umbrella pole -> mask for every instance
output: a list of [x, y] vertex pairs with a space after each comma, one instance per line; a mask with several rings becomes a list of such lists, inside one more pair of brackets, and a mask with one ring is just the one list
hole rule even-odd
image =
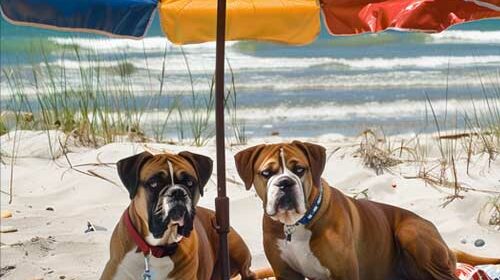
[[220, 245], [219, 250], [219, 259], [221, 267], [221, 279], [228, 280], [230, 276], [228, 246], [227, 237], [229, 230], [229, 200], [226, 194], [226, 177], [225, 154], [225, 136], [224, 113], [224, 101], [225, 97], [224, 76], [225, 52], [226, 7], [226, 0], [218, 0], [217, 9], [217, 24], [216, 47], [215, 84], [215, 96], [216, 150], [217, 178], [217, 191], [218, 195], [215, 201], [217, 230], [219, 234]]

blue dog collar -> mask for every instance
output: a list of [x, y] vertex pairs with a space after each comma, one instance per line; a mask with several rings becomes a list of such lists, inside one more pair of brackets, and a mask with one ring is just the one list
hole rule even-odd
[[298, 221], [296, 225], [300, 224], [305, 225], [307, 225], [314, 217], [317, 213], [320, 207], [322, 202], [323, 192], [323, 188], [321, 185], [319, 194], [315, 200], [312, 207], [308, 210], [304, 216]]
[[291, 236], [295, 230], [295, 228], [299, 225], [306, 225], [311, 222], [319, 210], [322, 202], [323, 192], [323, 186], [320, 186], [320, 190], [318, 195], [314, 201], [312, 207], [310, 207], [303, 217], [296, 223], [294, 225], [290, 225], [290, 226], [285, 225], [285, 231], [286, 239], [287, 241], [291, 241]]

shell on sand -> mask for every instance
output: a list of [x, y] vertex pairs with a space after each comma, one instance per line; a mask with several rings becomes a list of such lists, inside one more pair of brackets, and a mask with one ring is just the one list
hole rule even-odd
[[10, 226], [1, 226], [0, 229], [0, 233], [4, 233], [17, 232], [18, 230], [17, 228]]
[[2, 219], [7, 218], [13, 217], [12, 216], [12, 212], [7, 210], [4, 210], [0, 212], [0, 216]]

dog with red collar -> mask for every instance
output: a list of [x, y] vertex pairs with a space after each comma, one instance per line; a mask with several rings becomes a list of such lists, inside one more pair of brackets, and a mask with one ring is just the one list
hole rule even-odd
[[[220, 272], [218, 262], [218, 249], [219, 243], [218, 234], [215, 229], [215, 212], [196, 206], [206, 184], [211, 176], [213, 163], [209, 157], [188, 152], [181, 152], [177, 154], [167, 154], [154, 155], [144, 152], [121, 160], [117, 164], [119, 177], [129, 192], [131, 200], [130, 204], [123, 214], [112, 235], [110, 245], [110, 257], [101, 276], [101, 280], [122, 279], [178, 279], [186, 280], [197, 279], [201, 280], [220, 279]], [[256, 279], [257, 275], [250, 270], [251, 262], [250, 251], [240, 236], [233, 228], [228, 235], [229, 252], [231, 263], [230, 271], [233, 276], [240, 274], [242, 279]]]

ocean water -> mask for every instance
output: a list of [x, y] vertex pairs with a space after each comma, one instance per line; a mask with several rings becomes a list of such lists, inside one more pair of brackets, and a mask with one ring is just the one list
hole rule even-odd
[[[333, 37], [323, 31], [314, 44], [299, 47], [255, 42], [227, 42], [226, 82], [231, 89], [233, 79], [237, 95], [238, 117], [244, 122], [248, 136], [266, 136], [277, 133], [287, 137], [332, 134], [356, 135], [366, 128], [382, 128], [386, 134], [430, 132], [435, 129], [426, 96], [432, 101], [432, 108], [440, 120], [445, 117], [450, 121], [442, 126], [450, 128], [463, 126], [460, 116], [470, 111], [485, 112], [492, 98], [497, 100], [500, 95], [500, 19], [482, 21], [460, 25], [438, 34], [408, 33], [395, 31], [347, 37]], [[126, 60], [136, 71], [130, 76], [139, 106], [148, 102], [148, 95], [159, 87], [158, 76], [164, 73], [166, 80], [166, 94], [158, 102], [157, 111], [146, 112], [145, 119], [152, 123], [161, 120], [163, 111], [176, 96], [189, 105], [192, 91], [203, 93], [208, 92], [214, 67], [215, 44], [211, 43], [179, 47], [168, 42], [162, 35], [157, 22], [153, 23], [147, 37], [143, 40], [110, 39], [93, 35], [49, 31], [11, 25], [1, 20], [1, 68], [24, 72], [29, 85], [31, 67], [49, 65], [67, 68], [69, 85], [77, 87], [79, 83], [78, 71], [82, 68], [95, 66], [114, 67]], [[1, 80], [2, 108], [8, 106], [9, 88], [2, 70]], [[81, 52], [88, 51], [100, 58], [96, 61], [91, 59], [79, 60], [69, 51], [76, 48]]]

